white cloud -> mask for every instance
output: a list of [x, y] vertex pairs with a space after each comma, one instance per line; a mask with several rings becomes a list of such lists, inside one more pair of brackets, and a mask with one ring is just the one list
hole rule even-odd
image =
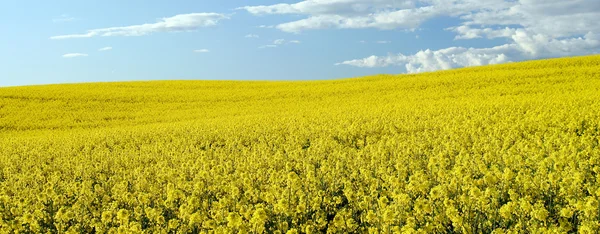
[[199, 50], [195, 50], [192, 52], [199, 53], [207, 53], [211, 51], [207, 49], [197, 49]]
[[97, 50], [99, 51], [108, 51], [113, 49], [113, 48], [109, 46], [110, 47], [104, 47]]
[[574, 34], [584, 34], [588, 31], [598, 31], [600, 27], [599, 15], [600, 9], [600, 1], [594, 0], [306, 0], [291, 4], [282, 4], [254, 6], [248, 6], [237, 8], [255, 15], [286, 14], [300, 15], [307, 16], [303, 19], [284, 23], [274, 26], [278, 29], [289, 32], [299, 32], [307, 30], [334, 28], [374, 28], [386, 30], [395, 29], [416, 29], [424, 22], [432, 18], [442, 16], [452, 17], [461, 19], [465, 25], [500, 25], [509, 26], [520, 25], [524, 27], [533, 29], [537, 33], [542, 33], [554, 36], [568, 36]]
[[273, 41], [274, 46], [275, 45], [279, 45], [284, 44], [285, 40], [286, 39], [277, 39]]
[[371, 56], [367, 58], [345, 61], [335, 65], [350, 65], [360, 67], [379, 67], [404, 65], [409, 73], [439, 70], [465, 66], [471, 66], [487, 64], [495, 64], [510, 61], [505, 53], [511, 53], [515, 46], [500, 46], [486, 49], [481, 49], [454, 47], [435, 51], [429, 50], [423, 50], [413, 55], [403, 55], [403, 54], [383, 56]]
[[85, 38], [100, 36], [106, 37], [111, 36], [141, 36], [159, 32], [180, 32], [193, 31], [203, 27], [208, 27], [216, 25], [221, 20], [230, 18], [224, 14], [214, 13], [193, 13], [189, 14], [182, 14], [160, 19], [155, 23], [151, 23], [119, 27], [113, 27], [89, 30], [83, 34], [75, 34], [54, 36], [49, 39], [62, 39]]
[[347, 14], [366, 13], [375, 10], [380, 10], [390, 8], [409, 8], [415, 6], [415, 1], [407, 0], [307, 0], [292, 4], [282, 4], [254, 6], [248, 6], [237, 8], [240, 9], [246, 10], [252, 14], [258, 15], [277, 14]]
[[370, 42], [365, 40], [361, 40], [357, 42], [365, 44], [368, 43], [384, 44], [388, 44], [393, 42], [391, 41], [385, 40], [381, 40]]
[[277, 39], [273, 41], [272, 44], [260, 46], [259, 49], [270, 48], [275, 48], [282, 45], [289, 44], [299, 44], [302, 42], [298, 40], [293, 40], [287, 41], [284, 39]]
[[97, 33], [87, 32], [89, 33], [83, 34], [76, 34], [66, 35], [56, 36], [50, 37], [50, 39], [55, 40], [69, 39], [82, 38], [89, 38], [97, 35]]
[[414, 30], [416, 28], [427, 19], [436, 15], [435, 12], [428, 9], [424, 9], [414, 10], [407, 9], [394, 12], [387, 12], [375, 13], [364, 16], [356, 16], [324, 15], [312, 16], [308, 18], [300, 20], [277, 25], [276, 28], [286, 32], [297, 33], [307, 30], [325, 29], [329, 28], [348, 29], [374, 28], [388, 30], [399, 28]]
[[76, 18], [70, 16], [66, 14], [64, 14], [60, 16], [51, 20], [55, 23], [67, 22], [74, 21]]
[[376, 56], [374, 55], [366, 58], [344, 61], [335, 65], [348, 65], [360, 67], [371, 67], [404, 66], [409, 73], [414, 73], [448, 69], [460, 67], [474, 66], [503, 63], [505, 62], [539, 58], [581, 55], [593, 53], [600, 53], [600, 34], [588, 33], [583, 37], [564, 39], [556, 39], [540, 34], [536, 34], [529, 32], [524, 29], [517, 29], [511, 37], [514, 43], [506, 44], [490, 48], [471, 48], [453, 47], [434, 51], [430, 50], [424, 50], [412, 55], [396, 54], [398, 55]]
[[253, 34], [248, 34], [244, 37], [247, 38], [259, 38], [259, 35]]
[[361, 59], [344, 61], [337, 64], [363, 67], [404, 66], [408, 72], [417, 72], [458, 67], [490, 64], [531, 59], [599, 53], [600, 17], [600, 1], [596, 0], [304, 0], [289, 4], [285, 3], [270, 5], [240, 7], [253, 15], [289, 15], [300, 16], [300, 19], [279, 23], [274, 27], [284, 32], [297, 33], [309, 30], [332, 29], [371, 29], [410, 31], [419, 30], [422, 24], [434, 18], [444, 17], [456, 19], [458, 23], [447, 29], [455, 34], [455, 40], [481, 39], [485, 40], [502, 38], [506, 41], [496, 46], [488, 48], [471, 48], [453, 47], [437, 50], [430, 50], [424, 47], [420, 52], [410, 55], [401, 54], [382, 56], [372, 56]]
[[578, 34], [582, 35], [590, 31], [595, 32], [600, 31], [600, 21], [596, 20], [600, 17], [600, 1], [594, 0], [571, 0], [567, 1], [559, 0], [520, 0], [512, 2], [508, 6], [491, 11], [477, 11], [471, 12], [462, 16], [465, 25], [497, 25], [512, 26], [517, 25], [530, 30], [535, 33], [543, 34], [555, 37], [561, 37], [570, 36]]
[[461, 25], [461, 26], [449, 28], [448, 29], [453, 31], [458, 34], [454, 39], [466, 39], [485, 38], [489, 39], [500, 38], [509, 38], [515, 33], [517, 29], [513, 28], [506, 27], [502, 29], [482, 28], [472, 28], [467, 25]]
[[83, 57], [87, 57], [88, 55], [89, 54], [79, 53], [67, 53], [69, 54], [65, 54], [61, 57], [66, 58], [70, 58]]
[[[419, 25], [427, 20], [437, 16], [450, 15], [457, 16], [469, 12], [478, 6], [487, 9], [498, 4], [480, 3], [476, 0], [455, 0], [451, 1], [433, 0], [307, 0], [292, 4], [279, 4], [264, 6], [248, 6], [239, 8], [255, 15], [282, 14], [307, 15], [307, 18], [276, 25], [277, 28], [283, 31], [296, 33], [307, 30], [334, 28], [346, 29], [373, 28], [386, 30], [395, 29], [416, 29]], [[499, 2], [503, 0], [486, 0]]]
[[257, 48], [259, 48], [260, 49], [271, 48], [275, 48], [278, 46], [276, 45], [264, 45]]

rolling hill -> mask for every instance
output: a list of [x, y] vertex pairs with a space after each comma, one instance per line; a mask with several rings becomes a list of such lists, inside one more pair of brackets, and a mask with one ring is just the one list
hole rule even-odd
[[0, 232], [103, 233], [190, 233], [213, 232], [287, 233], [410, 232], [425, 233], [598, 232], [600, 224], [600, 55], [467, 68], [411, 75], [383, 75], [327, 81], [158, 81], [68, 84], [0, 88]]

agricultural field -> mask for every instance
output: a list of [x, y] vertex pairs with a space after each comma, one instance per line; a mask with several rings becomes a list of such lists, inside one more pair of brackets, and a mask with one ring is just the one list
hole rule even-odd
[[349, 79], [321, 81], [166, 81], [70, 84], [0, 88], [0, 233], [577, 233], [598, 233], [600, 229], [600, 55], [476, 67], [412, 75], [381, 75]]

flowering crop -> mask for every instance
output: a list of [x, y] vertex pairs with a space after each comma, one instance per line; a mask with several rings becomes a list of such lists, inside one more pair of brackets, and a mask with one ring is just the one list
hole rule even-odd
[[282, 82], [170, 81], [74, 84], [0, 88], [0, 233], [349, 233], [563, 233], [567, 232], [598, 233], [600, 225], [600, 55], [470, 68], [413, 75], [382, 75], [343, 80]]

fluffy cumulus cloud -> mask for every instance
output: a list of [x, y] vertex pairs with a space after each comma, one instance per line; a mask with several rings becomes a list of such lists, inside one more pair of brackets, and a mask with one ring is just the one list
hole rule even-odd
[[492, 64], [530, 59], [600, 53], [600, 1], [596, 0], [307, 0], [296, 3], [255, 6], [248, 6], [240, 8], [256, 15], [285, 14], [300, 15], [305, 17], [294, 21], [279, 23], [275, 28], [292, 33], [298, 33], [309, 30], [328, 29], [356, 29], [373, 28], [383, 30], [416, 30], [425, 22], [437, 17], [450, 17], [458, 19], [459, 24], [446, 29], [456, 34], [454, 40], [487, 39], [505, 39], [507, 43], [489, 48], [472, 48], [454, 47], [437, 50], [430, 50], [426, 48], [414, 54], [391, 54], [380, 56], [375, 55], [360, 59], [344, 61], [336, 64], [367, 67], [403, 66], [411, 73], [459, 67]]
[[581, 37], [562, 39], [555, 38], [542, 34], [533, 34], [524, 29], [517, 29], [510, 39], [513, 43], [506, 44], [490, 48], [472, 48], [454, 47], [433, 51], [428, 49], [420, 51], [412, 55], [397, 54], [393, 55], [379, 56], [374, 55], [366, 58], [343, 61], [335, 65], [349, 65], [359, 67], [371, 67], [404, 66], [409, 73], [414, 73], [448, 69], [460, 67], [475, 66], [493, 64], [530, 59], [565, 56], [582, 55], [593, 53], [600, 53], [600, 34], [589, 33]]
[[203, 27], [208, 27], [216, 25], [219, 21], [230, 18], [226, 15], [217, 13], [193, 13], [189, 14], [182, 14], [160, 19], [155, 23], [151, 23], [119, 27], [112, 27], [88, 30], [86, 33], [80, 34], [74, 34], [55, 36], [49, 38], [55, 40], [62, 39], [87, 38], [101, 36], [105, 37], [112, 36], [141, 36], [159, 32], [178, 32], [193, 31]]
[[513, 53], [516, 49], [514, 46], [506, 45], [482, 49], [455, 47], [434, 51], [430, 50], [424, 50], [412, 55], [403, 55], [403, 54], [383, 56], [371, 56], [366, 58], [346, 61], [336, 64], [339, 65], [350, 65], [360, 67], [382, 67], [401, 64], [405, 64], [407, 71], [413, 73], [444, 69], [448, 69], [456, 67], [503, 63], [509, 61], [507, 54]]

